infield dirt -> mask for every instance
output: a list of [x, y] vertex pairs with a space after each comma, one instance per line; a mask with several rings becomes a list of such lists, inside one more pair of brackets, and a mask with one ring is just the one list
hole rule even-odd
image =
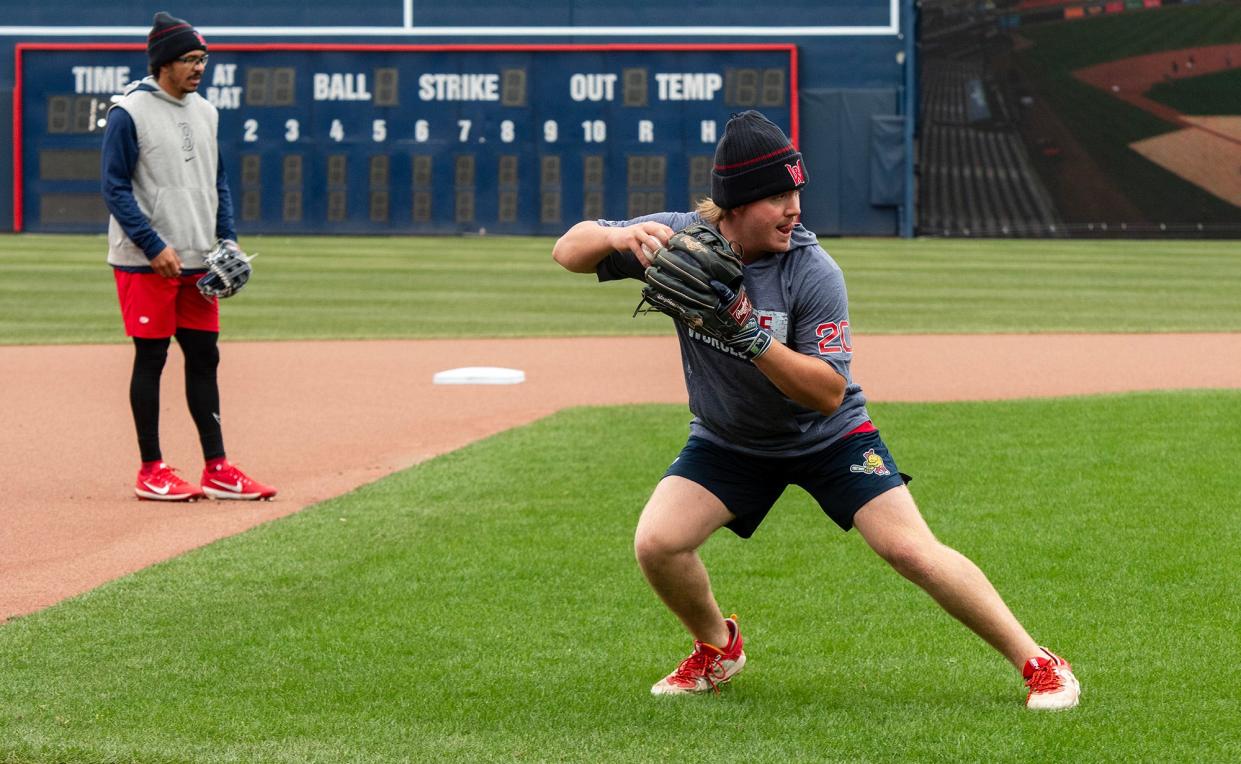
[[[138, 462], [126, 390], [132, 351], [128, 345], [29, 347], [0, 347], [6, 390], [0, 401], [0, 469], [6, 477], [0, 500], [5, 529], [0, 537], [0, 621], [35, 611], [156, 562], [294, 512], [466, 444], [572, 406], [686, 402], [675, 338], [623, 338], [282, 343], [224, 343], [220, 375], [226, 444], [231, 460], [281, 491], [275, 502], [202, 502], [180, 505], [137, 501], [131, 489]], [[855, 338], [854, 376], [872, 402], [986, 400], [1180, 388], [1241, 388], [1241, 334], [1075, 335], [875, 336]], [[183, 399], [181, 354], [173, 350], [163, 380], [161, 412], [164, 456], [189, 480], [199, 479], [200, 451]], [[436, 386], [431, 382], [434, 372], [465, 366], [500, 366], [524, 370], [526, 383], [500, 386]]]
[[1235, 171], [1241, 159], [1241, 139], [1238, 135], [1237, 121], [1228, 116], [1189, 116], [1150, 98], [1148, 93], [1155, 84], [1232, 70], [1234, 60], [1241, 61], [1241, 44], [1196, 47], [1135, 56], [1092, 66], [1074, 72], [1074, 76], [1108, 94], [1156, 116], [1182, 129], [1134, 143], [1130, 147], [1146, 158], [1233, 205], [1241, 206], [1241, 181]]

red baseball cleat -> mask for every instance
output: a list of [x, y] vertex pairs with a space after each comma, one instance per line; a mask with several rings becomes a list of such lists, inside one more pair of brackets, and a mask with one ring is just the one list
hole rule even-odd
[[730, 637], [726, 645], [722, 648], [695, 640], [693, 653], [681, 662], [675, 671], [655, 684], [650, 691], [655, 695], [668, 695], [698, 693], [710, 690], [717, 692], [719, 686], [726, 683], [745, 666], [746, 659], [743, 649], [743, 642], [735, 615], [725, 620]]
[[1073, 674], [1070, 663], [1041, 646], [1042, 655], [1030, 658], [1023, 667], [1023, 675], [1029, 690], [1026, 707], [1035, 710], [1066, 710], [1077, 706], [1081, 690], [1079, 682]]
[[238, 468], [224, 459], [220, 459], [208, 465], [204, 470], [201, 482], [202, 490], [206, 495], [216, 499], [233, 500], [270, 500], [277, 494], [277, 490], [252, 479]]
[[204, 492], [199, 488], [185, 481], [175, 473], [175, 469], [161, 461], [142, 467], [137, 476], [134, 490], [139, 499], [161, 501], [194, 501], [205, 497]]

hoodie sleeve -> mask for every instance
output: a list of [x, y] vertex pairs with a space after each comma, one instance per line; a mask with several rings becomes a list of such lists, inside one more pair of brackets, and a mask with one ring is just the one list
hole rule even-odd
[[154, 259], [167, 245], [155, 231], [139, 207], [133, 193], [132, 177], [138, 161], [139, 151], [135, 125], [130, 115], [122, 107], [114, 107], [109, 112], [102, 142], [102, 192], [106, 206], [131, 241], [142, 249], [148, 259]]
[[233, 209], [230, 191], [222, 157], [217, 155], [217, 178], [216, 182], [218, 203], [217, 210], [216, 237], [236, 241], [237, 235], [235, 229]]

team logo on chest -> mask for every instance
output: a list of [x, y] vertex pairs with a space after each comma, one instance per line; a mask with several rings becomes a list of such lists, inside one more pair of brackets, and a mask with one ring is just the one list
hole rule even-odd
[[184, 161], [188, 162], [195, 158], [194, 147], [194, 136], [189, 122], [178, 122], [178, 126], [181, 130], [182, 138], [181, 149], [183, 153]]

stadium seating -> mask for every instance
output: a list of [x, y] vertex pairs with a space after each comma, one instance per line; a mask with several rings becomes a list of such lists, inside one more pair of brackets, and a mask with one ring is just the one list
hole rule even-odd
[[966, 102], [970, 82], [987, 81], [983, 66], [977, 62], [938, 60], [924, 62], [922, 77], [921, 133], [918, 148], [919, 182], [919, 235], [951, 236], [1063, 236], [1065, 230], [1050, 201], [1049, 195], [1031, 166], [1028, 155], [1012, 120], [1013, 109], [995, 88], [987, 88], [989, 121], [969, 120]]

